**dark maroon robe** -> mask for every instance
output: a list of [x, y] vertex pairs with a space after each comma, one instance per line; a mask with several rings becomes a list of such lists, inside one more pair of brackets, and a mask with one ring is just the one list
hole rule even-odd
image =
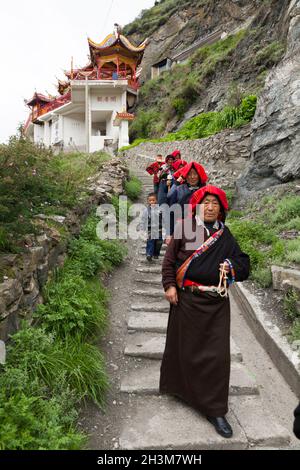
[[[161, 366], [160, 385], [160, 393], [176, 396], [207, 416], [224, 416], [228, 410], [228, 400], [230, 369], [230, 303], [229, 298], [206, 292], [197, 295], [187, 290], [182, 290], [177, 288], [179, 300], [177, 306], [171, 305], [168, 322], [166, 344]], [[247, 278], [249, 274], [249, 257], [241, 251], [239, 246], [227, 227], [225, 225], [223, 234], [207, 251], [191, 263], [185, 278], [204, 285], [218, 285], [219, 277], [219, 265], [226, 259], [230, 260], [235, 270], [235, 281], [241, 281]], [[176, 286], [176, 269], [194, 252], [184, 249], [188, 240], [183, 235], [181, 239], [173, 239], [168, 247], [164, 258], [162, 272], [162, 280], [165, 291], [171, 286]], [[210, 235], [217, 230], [210, 227]], [[204, 233], [204, 241], [209, 237]], [[192, 227], [197, 228], [194, 221]], [[203, 230], [201, 226], [196, 230]]]

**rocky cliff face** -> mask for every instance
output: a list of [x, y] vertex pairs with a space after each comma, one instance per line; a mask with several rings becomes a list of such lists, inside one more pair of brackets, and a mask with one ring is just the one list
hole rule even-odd
[[[166, 57], [171, 57], [182, 51], [205, 35], [218, 29], [229, 32], [240, 26], [248, 19], [255, 16], [257, 10], [263, 2], [260, 0], [184, 0], [176, 3], [178, 7], [172, 8], [172, 2], [169, 1], [161, 2], [162, 6], [169, 4], [170, 15], [166, 21], [152, 32], [149, 37], [150, 41], [145, 53], [143, 61], [143, 70], [142, 79], [146, 79], [150, 78], [150, 73], [151, 65], [161, 60]], [[144, 31], [132, 32], [130, 38], [137, 44], [144, 40], [148, 33], [148, 23], [145, 23]], [[125, 32], [135, 30], [128, 25], [125, 29]], [[155, 6], [153, 9], [153, 16], [155, 16]], [[157, 14], [164, 14], [158, 10]]]
[[300, 177], [300, 1], [292, 0], [286, 11], [283, 24], [288, 26], [288, 40], [286, 53], [284, 58], [276, 68], [272, 70], [267, 78], [264, 90], [260, 98], [257, 110], [252, 126], [252, 148], [251, 157], [248, 169], [238, 182], [238, 186], [241, 191], [265, 188], [282, 182], [286, 182]]

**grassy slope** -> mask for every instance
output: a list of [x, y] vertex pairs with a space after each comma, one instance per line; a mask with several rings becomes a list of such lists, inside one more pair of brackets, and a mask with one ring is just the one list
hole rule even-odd
[[100, 169], [103, 162], [111, 157], [101, 152], [89, 155], [79, 153], [69, 154], [62, 154], [54, 156], [50, 150], [36, 146], [30, 142], [21, 138], [13, 137], [7, 145], [0, 145], [0, 251], [9, 251], [13, 252], [22, 250], [24, 234], [37, 233], [39, 229], [34, 223], [34, 215], [42, 213], [49, 215], [65, 215], [71, 209], [86, 198], [85, 186], [87, 177], [93, 175]]
[[[272, 0], [262, 3], [255, 22], [247, 31], [242, 31], [212, 45], [198, 49], [186, 63], [176, 65], [171, 71], [167, 71], [155, 79], [146, 81], [140, 90], [138, 106], [135, 111], [137, 116], [130, 127], [131, 142], [136, 139], [159, 138], [165, 135], [181, 122], [186, 111], [197, 102], [197, 109], [203, 108], [205, 112], [221, 108], [219, 103], [210, 104], [211, 90], [220, 89], [222, 100], [221, 107], [228, 106], [239, 106], [243, 97], [250, 94], [259, 95], [264, 83], [267, 71], [282, 58], [285, 48], [285, 44], [280, 38], [278, 29], [269, 26], [276, 24], [281, 13], [280, 8], [273, 6]], [[124, 29], [125, 34], [138, 35], [142, 33], [151, 37], [151, 33], [159, 31], [159, 26], [179, 11], [178, 1], [166, 0], [148, 10], [144, 10], [138, 18]], [[187, 1], [180, 5], [181, 12], [185, 7], [192, 7], [196, 11], [206, 4], [209, 12], [209, 1]]]
[[[276, 189], [274, 193], [267, 196], [260, 196], [249, 201], [242, 211], [231, 211], [228, 220], [228, 224], [243, 250], [250, 255], [251, 263], [251, 278], [260, 286], [266, 288], [272, 286], [271, 265], [277, 265], [287, 267], [294, 267], [299, 269], [300, 263], [300, 200], [299, 195], [295, 193], [293, 183], [288, 187]], [[285, 295], [283, 306], [283, 310], [287, 317], [291, 319], [292, 325], [290, 333], [292, 339], [300, 339], [300, 315], [296, 308], [296, 302], [300, 300], [299, 295], [292, 290]]]

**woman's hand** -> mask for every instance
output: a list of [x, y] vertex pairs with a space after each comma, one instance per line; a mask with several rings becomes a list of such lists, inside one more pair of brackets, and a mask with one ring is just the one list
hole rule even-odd
[[169, 287], [165, 293], [165, 297], [167, 301], [174, 305], [177, 305], [178, 301], [178, 296], [176, 287], [172, 287], [174, 286], [170, 287]]

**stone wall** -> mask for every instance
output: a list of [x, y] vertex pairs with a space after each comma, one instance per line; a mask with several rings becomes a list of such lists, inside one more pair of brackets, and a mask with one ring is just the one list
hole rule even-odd
[[136, 166], [144, 167], [147, 162], [154, 159], [155, 155], [160, 154], [165, 156], [176, 149], [181, 150], [182, 158], [188, 161], [194, 160], [202, 164], [205, 168], [208, 174], [210, 183], [226, 187], [234, 187], [235, 182], [244, 170], [250, 157], [250, 124], [239, 129], [229, 129], [208, 138], [184, 141], [179, 141], [155, 143], [145, 142], [136, 147], [123, 152], [125, 159], [135, 163]]
[[47, 216], [40, 214], [36, 220], [43, 232], [38, 236], [28, 235], [26, 239], [26, 252], [21, 254], [0, 254], [0, 340], [6, 341], [9, 335], [18, 330], [21, 318], [30, 318], [33, 310], [38, 304], [43, 302], [42, 290], [52, 270], [56, 267], [63, 265], [66, 254], [68, 238], [79, 233], [81, 224], [95, 205], [109, 201], [112, 195], [122, 195], [124, 183], [128, 176], [128, 169], [121, 160], [115, 159], [103, 164], [101, 172], [88, 179], [88, 186], [87, 190], [89, 194], [88, 200], [79, 201], [77, 207], [65, 217], [59, 216]]

